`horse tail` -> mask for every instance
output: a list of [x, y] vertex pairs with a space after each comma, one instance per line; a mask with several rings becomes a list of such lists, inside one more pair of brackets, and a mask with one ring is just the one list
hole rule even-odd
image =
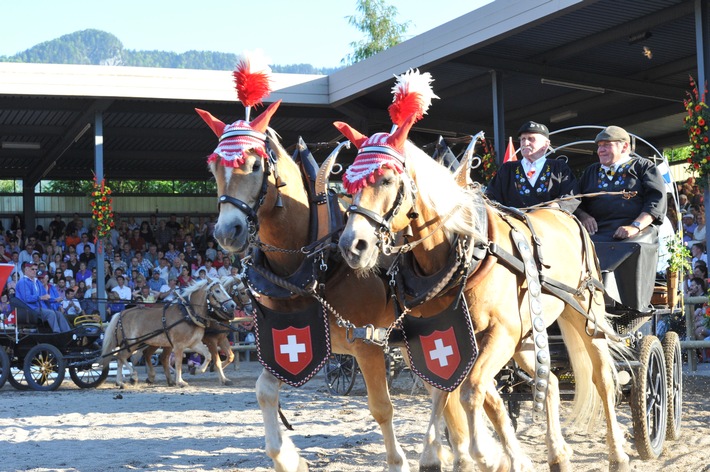
[[[604, 376], [611, 382], [617, 399], [621, 393], [616, 360], [628, 361], [631, 357], [629, 349], [621, 342], [616, 342], [606, 338], [600, 338], [594, 342], [603, 342], [603, 346], [595, 345], [589, 345], [592, 339], [583, 339], [588, 336], [583, 330], [576, 329], [568, 320], [561, 317], [558, 322], [567, 349], [570, 362], [574, 373], [575, 385], [575, 393], [569, 422], [570, 426], [584, 430], [589, 433], [594, 431], [598, 422], [604, 418], [604, 405], [594, 382], [595, 375]], [[593, 361], [588, 348], [595, 351], [606, 370], [595, 373]], [[611, 326], [605, 315], [597, 319], [598, 325]]]
[[102, 358], [101, 362], [104, 366], [109, 364], [113, 357], [114, 352], [118, 346], [117, 339], [117, 328], [120, 317], [120, 313], [116, 313], [111, 319], [104, 333], [104, 338], [102, 346]]

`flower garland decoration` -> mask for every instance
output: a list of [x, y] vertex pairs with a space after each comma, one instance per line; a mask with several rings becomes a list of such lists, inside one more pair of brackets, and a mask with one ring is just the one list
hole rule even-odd
[[480, 171], [483, 178], [485, 184], [488, 184], [496, 174], [498, 169], [498, 166], [495, 159], [495, 152], [493, 148], [488, 144], [487, 140], [483, 139], [482, 141], [483, 153], [481, 160], [481, 164]]
[[94, 176], [94, 185], [92, 193], [91, 210], [92, 208], [92, 216], [97, 228], [97, 235], [99, 239], [109, 236], [111, 230], [114, 226], [114, 215], [112, 207], [111, 189], [105, 183], [105, 178], [99, 182]]
[[690, 147], [691, 151], [690, 156], [687, 161], [690, 165], [689, 172], [693, 173], [697, 172], [701, 178], [699, 184], [704, 186], [706, 183], [704, 176], [710, 174], [710, 137], [708, 132], [710, 125], [710, 111], [706, 102], [706, 91], [700, 96], [696, 82], [690, 77], [691, 92], [687, 92], [687, 97], [684, 101], [684, 105], [688, 115], [684, 118], [684, 126], [688, 133]]

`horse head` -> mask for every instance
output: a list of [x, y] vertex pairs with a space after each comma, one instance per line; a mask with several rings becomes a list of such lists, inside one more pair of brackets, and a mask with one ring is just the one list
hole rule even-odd
[[218, 280], [212, 280], [205, 286], [207, 301], [208, 305], [212, 308], [212, 312], [219, 318], [224, 321], [230, 321], [234, 316], [234, 312], [237, 306], [230, 294], [222, 285]]
[[219, 215], [214, 232], [214, 236], [222, 247], [234, 253], [244, 252], [248, 244], [250, 232], [255, 232], [258, 224], [257, 213], [262, 205], [274, 205], [275, 201], [266, 202], [270, 199], [275, 199], [275, 192], [269, 192], [269, 182], [271, 161], [266, 147], [268, 123], [281, 102], [273, 102], [261, 115], [250, 122], [242, 120], [226, 125], [206, 111], [196, 110], [219, 138], [219, 145], [208, 159], [208, 166], [215, 178], [219, 197]]
[[406, 165], [405, 148], [413, 147], [412, 143], [407, 143], [407, 134], [416, 118], [412, 116], [404, 124], [391, 134], [385, 133], [378, 133], [368, 138], [346, 124], [338, 121], [335, 125], [358, 149], [358, 155], [353, 165], [349, 167], [343, 179], [347, 191], [354, 196], [348, 211], [349, 215], [347, 223], [339, 239], [339, 248], [346, 261], [352, 269], [367, 270], [376, 267], [380, 253], [387, 245], [393, 243], [393, 234], [405, 229], [408, 225], [415, 201], [415, 187], [405, 169]]

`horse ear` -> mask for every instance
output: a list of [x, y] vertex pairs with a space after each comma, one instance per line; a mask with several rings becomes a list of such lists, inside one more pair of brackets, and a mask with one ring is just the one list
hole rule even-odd
[[400, 127], [397, 128], [394, 133], [391, 134], [387, 141], [391, 146], [400, 151], [404, 149], [404, 144], [408, 138], [408, 134], [411, 129], [413, 125], [417, 120], [417, 114], [413, 113], [407, 117]]
[[353, 128], [349, 125], [343, 122], [337, 122], [333, 123], [336, 128], [351, 142], [359, 149], [362, 145], [369, 137], [363, 135], [358, 131]]
[[222, 136], [224, 129], [226, 125], [220, 120], [215, 117], [210, 113], [204, 110], [199, 109], [195, 108], [195, 110], [219, 138]]
[[278, 100], [267, 107], [265, 111], [253, 120], [250, 124], [251, 128], [262, 133], [266, 133], [271, 118], [278, 108], [282, 100]]

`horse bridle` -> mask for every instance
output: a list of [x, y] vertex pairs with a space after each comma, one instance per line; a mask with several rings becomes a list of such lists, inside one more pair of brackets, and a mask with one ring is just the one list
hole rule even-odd
[[[229, 317], [233, 314], [233, 310], [229, 310], [227, 306], [230, 302], [235, 303], [231, 297], [226, 300], [222, 302], [218, 301], [215, 296], [212, 292], [212, 288], [216, 285], [220, 285], [225, 294], [229, 293], [220, 283], [218, 280], [213, 280], [207, 284], [206, 289], [208, 295], [207, 300], [208, 310], [213, 309], [220, 312]], [[213, 304], [215, 304], [219, 306], [218, 310], [212, 307]], [[213, 303], [210, 302], [211, 298]]]
[[[373, 223], [375, 227], [375, 232], [378, 238], [378, 243], [383, 253], [388, 254], [386, 240], [394, 241], [394, 236], [391, 229], [391, 223], [393, 218], [400, 212], [405, 196], [405, 187], [403, 179], [401, 179], [397, 194], [391, 208], [382, 216], [369, 209], [354, 204], [350, 205], [346, 211], [346, 216], [354, 213], [362, 216]], [[412, 220], [417, 218], [419, 214], [415, 211], [416, 193], [413, 180], [411, 183], [412, 187], [411, 195], [412, 203], [412, 209], [407, 216]]]
[[274, 169], [274, 175], [277, 175], [275, 171], [275, 160], [272, 152], [266, 141], [265, 146], [269, 157], [266, 161], [262, 177], [261, 187], [254, 206], [250, 206], [245, 202], [232, 196], [227, 194], [221, 195], [218, 199], [218, 211], [223, 203], [228, 203], [234, 206], [245, 214], [247, 222], [249, 225], [249, 234], [257, 234], [259, 227], [257, 212], [264, 203], [268, 189], [268, 179]]

